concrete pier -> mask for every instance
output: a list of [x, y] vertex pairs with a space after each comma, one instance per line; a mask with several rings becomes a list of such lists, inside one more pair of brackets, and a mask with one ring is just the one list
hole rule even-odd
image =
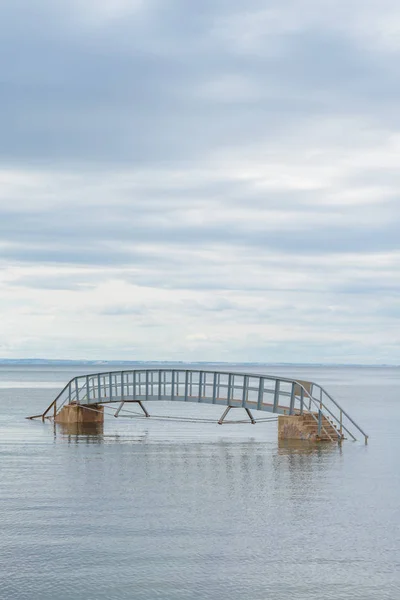
[[321, 422], [322, 426], [320, 436], [318, 433], [318, 427], [317, 414], [314, 418], [311, 414], [306, 414], [302, 415], [280, 415], [278, 418], [278, 440], [295, 440], [320, 441], [338, 441], [338, 433], [329, 420], [323, 415]]
[[70, 424], [99, 424], [104, 422], [104, 407], [99, 404], [81, 405], [83, 404], [69, 404], [62, 408], [55, 418], [55, 423]]

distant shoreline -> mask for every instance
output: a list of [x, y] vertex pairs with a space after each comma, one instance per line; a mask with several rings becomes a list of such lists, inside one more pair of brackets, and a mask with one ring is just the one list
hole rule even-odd
[[274, 363], [270, 362], [226, 361], [176, 361], [164, 360], [152, 361], [104, 360], [41, 359], [35, 359], [31, 358], [23, 359], [5, 359], [0, 359], [0, 366], [84, 366], [103, 365], [107, 366], [118, 365], [134, 366], [151, 365], [174, 365], [178, 366], [191, 365], [237, 365], [258, 366], [281, 367], [336, 367], [349, 368], [353, 367], [368, 368], [383, 368], [387, 367], [398, 368], [400, 365], [394, 364], [340, 363], [302, 363], [280, 362]]

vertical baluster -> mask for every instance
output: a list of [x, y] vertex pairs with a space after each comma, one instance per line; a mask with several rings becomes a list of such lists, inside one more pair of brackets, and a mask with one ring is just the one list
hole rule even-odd
[[261, 377], [259, 380], [259, 388], [258, 393], [257, 408], [258, 410], [262, 410], [263, 400], [264, 388], [265, 382], [264, 378]]
[[248, 389], [248, 384], [249, 378], [246, 374], [243, 379], [243, 385], [242, 402], [242, 406], [245, 407], [247, 401]]
[[186, 369], [185, 376], [185, 401], [189, 400], [188, 399], [188, 393], [189, 377], [189, 373]]
[[112, 383], [112, 375], [113, 374], [109, 373], [109, 396], [110, 400], [111, 400], [113, 396]]
[[217, 373], [214, 373], [213, 378], [213, 394], [212, 401], [214, 405], [216, 403], [217, 393]]
[[280, 380], [276, 380], [275, 384], [274, 399], [273, 411], [274, 413], [278, 411], [279, 402], [280, 388]]
[[121, 385], [120, 383], [121, 389], [121, 399], [123, 399], [125, 395], [124, 375], [124, 374], [123, 370], [122, 372], [121, 370]]
[[173, 400], [175, 395], [175, 370], [172, 370], [171, 375], [171, 400]]
[[230, 373], [228, 377], [228, 381], [227, 400], [227, 404], [229, 405], [231, 401], [232, 398], [232, 394], [233, 390], [232, 390], [234, 379], [233, 375]]
[[290, 400], [290, 404], [289, 413], [290, 415], [294, 415], [295, 399], [295, 383], [292, 383], [291, 393]]

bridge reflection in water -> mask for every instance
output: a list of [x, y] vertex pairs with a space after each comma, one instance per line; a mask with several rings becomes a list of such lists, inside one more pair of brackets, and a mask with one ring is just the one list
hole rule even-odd
[[230, 409], [243, 408], [251, 422], [256, 422], [251, 410], [291, 416], [308, 416], [311, 423], [315, 422], [319, 435], [325, 435], [330, 439], [335, 436], [339, 441], [346, 435], [355, 440], [355, 434], [360, 433], [367, 442], [368, 436], [322, 386], [312, 382], [252, 373], [200, 370], [175, 369], [136, 369], [130, 370], [90, 374], [72, 378], [43, 413], [27, 418], [56, 419], [65, 406], [83, 407], [87, 410], [102, 413], [104, 406], [118, 403], [113, 416], [122, 416], [128, 404], [134, 403], [141, 409], [146, 417], [150, 416], [147, 404], [156, 401], [193, 402], [220, 405], [226, 407], [219, 421], [221, 425]]

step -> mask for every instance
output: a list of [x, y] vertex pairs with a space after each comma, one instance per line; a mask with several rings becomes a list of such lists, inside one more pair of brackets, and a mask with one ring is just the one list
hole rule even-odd
[[[339, 432], [335, 429], [332, 427], [328, 427], [324, 426], [321, 431], [321, 435], [329, 435], [333, 437], [337, 437], [339, 436]], [[311, 433], [317, 433], [318, 431], [318, 426], [316, 425], [303, 425], [303, 429]]]
[[[318, 427], [318, 422], [312, 421], [303, 421], [302, 426], [305, 427]], [[321, 426], [331, 429], [336, 429], [335, 426], [328, 422], [326, 422], [322, 421]]]
[[[318, 427], [318, 421], [317, 421], [312, 418], [308, 419], [303, 419], [303, 426], [314, 426]], [[336, 430], [336, 428], [335, 424], [328, 420], [324, 419], [323, 418], [321, 423], [323, 427], [332, 429]]]

